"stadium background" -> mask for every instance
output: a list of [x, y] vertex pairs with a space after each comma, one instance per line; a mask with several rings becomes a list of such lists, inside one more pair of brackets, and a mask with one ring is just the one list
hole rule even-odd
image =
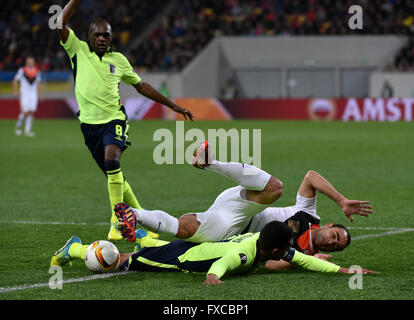
[[[139, 280], [150, 289], [155, 278], [165, 284], [163, 292], [140, 288], [147, 296], [125, 295], [129, 299], [413, 299], [414, 275], [409, 256], [399, 244], [414, 241], [409, 202], [413, 189], [413, 170], [414, 37], [414, 2], [399, 0], [380, 1], [280, 0], [142, 0], [138, 1], [116, 0], [96, 1], [84, 0], [69, 23], [80, 38], [86, 40], [89, 23], [93, 18], [104, 17], [112, 24], [114, 35], [113, 47], [125, 54], [141, 77], [179, 104], [193, 111], [197, 121], [186, 126], [203, 128], [263, 128], [263, 166], [284, 180], [299, 182], [306, 169], [318, 169], [339, 184], [341, 190], [352, 196], [373, 199], [379, 214], [370, 220], [360, 220], [353, 232], [356, 238], [383, 232], [394, 236], [368, 239], [371, 255], [365, 255], [366, 246], [357, 240], [346, 256], [376, 269], [384, 267], [384, 249], [388, 257], [397, 254], [382, 277], [374, 278], [365, 290], [343, 292], [343, 280], [329, 276], [333, 288], [312, 290], [324, 280], [324, 275], [309, 275], [305, 285], [301, 273], [282, 276], [302, 284], [298, 291], [279, 283], [277, 294], [267, 287], [265, 294], [254, 286], [254, 281], [266, 287], [272, 275], [266, 274], [240, 286], [241, 278], [226, 281], [226, 287], [213, 291], [200, 287], [203, 276], [186, 276], [150, 275]], [[1, 250], [2, 288], [45, 282], [49, 277], [44, 270], [51, 253], [74, 232], [73, 221], [81, 222], [75, 229], [90, 241], [106, 233], [105, 218], [97, 212], [107, 210], [107, 199], [104, 182], [91, 160], [80, 139], [69, 59], [58, 43], [57, 33], [48, 28], [48, 8], [55, 4], [64, 6], [67, 1], [18, 1], [3, 2], [0, 14], [0, 108], [1, 146], [9, 158], [1, 167], [2, 247], [14, 246], [16, 229], [26, 235], [17, 241], [18, 250]], [[202, 189], [197, 181], [199, 173], [179, 166], [154, 167], [151, 156], [153, 132], [162, 126], [174, 130], [175, 114], [137, 95], [133, 89], [120, 85], [121, 97], [131, 120], [152, 120], [131, 123], [131, 135], [135, 146], [123, 160], [134, 186], [149, 207], [161, 206], [178, 214], [186, 211], [180, 200], [181, 193], [194, 193], [194, 197], [186, 198], [189, 207], [202, 210], [228, 182], [204, 176]], [[34, 126], [39, 133], [35, 139], [18, 140], [13, 131], [19, 108], [19, 102], [12, 94], [11, 81], [27, 55], [34, 55], [43, 74], [43, 91]], [[109, 279], [96, 284], [100, 290], [75, 284], [57, 299], [108, 299], [116, 290]], [[55, 299], [57, 293], [46, 288], [25, 291], [13, 290], [1, 294], [7, 299]], [[363, 8], [363, 30], [350, 30], [348, 8], [355, 3]], [[16, 253], [23, 252], [40, 265], [30, 268], [31, 276], [27, 275], [27, 261]], [[294, 198], [296, 188], [288, 185], [281, 205], [289, 205], [288, 197]], [[165, 181], [171, 180], [184, 187], [180, 190], [164, 189]], [[88, 275], [79, 265], [68, 271], [70, 276]], [[27, 243], [26, 236], [41, 247], [41, 258]], [[327, 200], [321, 199], [319, 204], [326, 209], [338, 210]], [[49, 222], [60, 220], [68, 224], [54, 224], [51, 237]], [[16, 269], [11, 270], [5, 263], [16, 260]], [[23, 219], [42, 223], [12, 224]], [[20, 213], [10, 216], [11, 205]], [[84, 216], [85, 207], [94, 212], [89, 216]], [[340, 253], [338, 263], [348, 261]], [[387, 81], [393, 90], [383, 90]], [[80, 179], [85, 186], [78, 187], [76, 179]], [[118, 280], [128, 287], [126, 278]], [[155, 187], [145, 181], [157, 182]], [[92, 223], [93, 231], [86, 225]]]
[[[112, 23], [114, 34], [113, 47], [125, 54], [142, 77], [173, 99], [193, 99], [177, 101], [195, 111], [199, 119], [255, 118], [310, 119], [314, 118], [346, 120], [385, 121], [412, 120], [412, 101], [400, 99], [414, 97], [413, 77], [410, 71], [414, 68], [413, 28], [414, 4], [409, 1], [336, 1], [334, 6], [331, 1], [242, 1], [83, 1], [71, 23], [80, 38], [86, 40], [89, 22], [94, 18], [104, 16]], [[65, 1], [18, 1], [7, 3], [1, 12], [0, 29], [1, 35], [0, 88], [1, 98], [0, 118], [15, 118], [19, 107], [13, 100], [11, 82], [16, 71], [28, 54], [34, 55], [44, 76], [44, 99], [49, 101], [40, 102], [38, 117], [66, 117], [70, 115], [67, 109], [77, 110], [69, 61], [64, 50], [58, 44], [57, 33], [50, 30], [48, 24], [51, 15], [47, 9], [54, 4], [64, 6]], [[163, 109], [137, 97], [133, 89], [121, 86], [121, 96], [131, 118], [168, 118], [172, 116]], [[351, 30], [348, 24], [350, 17], [348, 10], [352, 4], [360, 4], [363, 10], [363, 30]], [[360, 99], [357, 103], [360, 111], [344, 117], [344, 110], [351, 98]], [[391, 103], [365, 98], [399, 98]], [[392, 87], [392, 96], [383, 90], [386, 82]]]

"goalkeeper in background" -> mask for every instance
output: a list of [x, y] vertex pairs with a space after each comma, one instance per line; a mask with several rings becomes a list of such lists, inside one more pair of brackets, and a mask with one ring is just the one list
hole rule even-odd
[[[168, 107], [174, 111], [183, 115], [185, 119], [193, 120], [193, 116], [190, 111], [178, 106], [163, 96], [151, 86], [143, 81], [134, 71], [126, 57], [111, 48], [112, 32], [110, 24], [103, 19], [98, 19], [91, 23], [88, 35], [88, 43], [79, 39], [71, 29], [67, 27], [67, 23], [81, 0], [71, 0], [64, 8], [58, 19], [62, 27], [58, 32], [61, 40], [60, 44], [64, 47], [70, 59], [74, 77], [76, 98], [79, 106], [79, 112], [78, 116], [81, 123], [81, 128], [86, 144], [95, 160], [108, 179], [108, 190], [112, 211], [116, 203], [125, 202], [134, 208], [141, 208], [130, 186], [124, 177], [120, 163], [122, 153], [128, 146], [128, 133], [129, 125], [124, 107], [120, 104], [119, 85], [120, 81], [133, 86], [137, 92], [146, 97]], [[117, 219], [112, 212], [111, 223], [111, 228], [108, 235], [108, 240], [121, 240], [122, 237], [116, 227]]]

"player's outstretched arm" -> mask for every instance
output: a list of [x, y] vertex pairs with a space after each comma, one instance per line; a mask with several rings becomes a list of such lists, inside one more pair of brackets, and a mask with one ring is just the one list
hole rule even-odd
[[208, 285], [214, 285], [223, 284], [224, 282], [220, 280], [218, 276], [214, 274], [210, 273], [209, 273], [206, 278], [206, 279], [203, 284]]
[[233, 251], [226, 254], [222, 257], [213, 263], [207, 273], [206, 279], [202, 284], [209, 285], [214, 285], [223, 284], [224, 282], [220, 280], [226, 273], [231, 271], [235, 269], [241, 265], [241, 261], [240, 256], [238, 251]]
[[[341, 267], [338, 271], [338, 273], [351, 274], [359, 273], [358, 272], [358, 270], [353, 269], [343, 268]], [[377, 274], [380, 272], [378, 272], [363, 268], [360, 269], [360, 270], [364, 275], [367, 274]]]
[[188, 110], [177, 105], [169, 99], [160, 94], [160, 93], [149, 84], [144, 82], [140, 82], [137, 84], [132, 86], [137, 90], [137, 92], [146, 97], [150, 99], [168, 107], [177, 113], [183, 115], [185, 119], [193, 121], [194, 117], [192, 113]]
[[284, 271], [296, 269], [296, 267], [292, 264], [283, 260], [269, 260], [265, 263], [265, 267], [267, 270], [276, 271]]
[[61, 40], [65, 44], [67, 40], [69, 35], [69, 30], [67, 26], [67, 24], [74, 12], [80, 1], [81, 0], [70, 0], [68, 4], [66, 5], [61, 13], [58, 18], [58, 21], [62, 23], [62, 29], [58, 28], [58, 32]]
[[[265, 267], [267, 270], [276, 271], [283, 271], [292, 270], [296, 269], [296, 266], [286, 261], [282, 260], [269, 260], [265, 263]], [[328, 261], [328, 259], [332, 258], [332, 255], [328, 254], [323, 254], [319, 253], [314, 255], [314, 257], [320, 259], [324, 261]]]
[[356, 214], [364, 216], [369, 216], [370, 213], [372, 213], [372, 207], [369, 201], [350, 200], [345, 197], [326, 179], [316, 171], [311, 170], [307, 172], [307, 173], [298, 191], [299, 195], [305, 198], [314, 198], [317, 191], [322, 193], [330, 198], [341, 207], [346, 217], [353, 223], [353, 219], [352, 215]]
[[18, 80], [15, 78], [14, 77], [12, 84], [13, 82], [13, 94], [15, 97], [19, 97], [18, 84]]
[[[328, 262], [329, 261], [324, 261], [313, 256], [306, 255], [297, 251], [293, 249], [290, 249], [283, 259], [288, 262], [301, 267], [308, 270], [312, 271], [328, 273], [357, 273], [352, 269], [344, 268], [332, 263]], [[362, 274], [375, 273], [379, 273], [374, 271], [366, 269], [361, 268]]]

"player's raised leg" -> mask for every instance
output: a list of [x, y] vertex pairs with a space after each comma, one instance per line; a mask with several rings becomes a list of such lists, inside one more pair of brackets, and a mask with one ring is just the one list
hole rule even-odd
[[153, 233], [164, 232], [171, 234], [169, 235], [177, 236], [179, 225], [178, 219], [161, 210], [155, 210], [151, 211], [149, 210], [132, 208], [125, 203], [120, 203], [115, 206], [114, 212], [118, 219], [118, 228], [120, 229], [122, 236], [131, 242], [135, 242], [135, 235], [136, 228], [140, 225], [152, 231], [149, 235], [153, 238], [157, 238], [158, 234], [154, 237]]
[[210, 149], [211, 149], [210, 144], [206, 141], [202, 141], [197, 149], [193, 164], [194, 167], [216, 172], [232, 180], [247, 189], [246, 196], [247, 200], [253, 201], [258, 203], [267, 205], [272, 203], [281, 197], [283, 188], [282, 182], [268, 173], [252, 165], [232, 162], [223, 162], [216, 160]]

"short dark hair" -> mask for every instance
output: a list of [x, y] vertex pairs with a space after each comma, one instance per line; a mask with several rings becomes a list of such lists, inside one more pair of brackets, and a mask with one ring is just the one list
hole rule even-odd
[[350, 245], [351, 240], [351, 236], [349, 230], [344, 226], [340, 224], [335, 224], [330, 228], [341, 228], [345, 230], [347, 237], [347, 242], [345, 246], [345, 247], [342, 248], [336, 251], [341, 251], [343, 250]]
[[292, 229], [286, 224], [278, 221], [273, 221], [265, 225], [265, 226], [260, 233], [259, 239], [259, 243], [260, 249], [268, 252], [274, 249], [285, 249], [291, 245], [294, 233]]
[[111, 26], [109, 22], [105, 19], [100, 17], [95, 19], [91, 22], [89, 30], [89, 34], [91, 34], [93, 30], [93, 27], [97, 24], [102, 23], [109, 24], [107, 25]]

